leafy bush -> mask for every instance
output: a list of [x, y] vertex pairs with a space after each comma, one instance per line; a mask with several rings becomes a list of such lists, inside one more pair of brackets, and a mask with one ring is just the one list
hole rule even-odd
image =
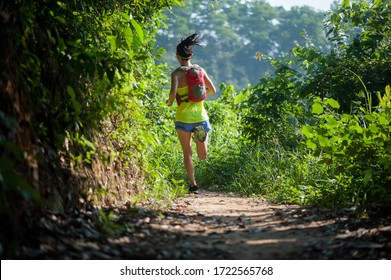
[[[243, 101], [236, 109], [242, 109], [243, 115], [241, 127], [243, 134], [247, 136], [249, 141], [247, 145], [241, 146], [240, 155], [243, 163], [237, 171], [237, 177], [232, 188], [246, 194], [261, 194], [278, 201], [308, 205], [340, 206], [370, 202], [391, 202], [388, 188], [389, 182], [389, 109], [387, 105], [389, 91], [388, 86], [384, 96], [380, 94], [389, 82], [390, 49], [389, 40], [391, 35], [388, 23], [382, 20], [390, 17], [389, 3], [385, 1], [362, 1], [356, 2], [345, 1], [336, 11], [331, 11], [325, 21], [326, 30], [329, 42], [334, 46], [326, 53], [316, 47], [309, 37], [304, 45], [297, 44], [285, 57], [274, 58], [258, 53], [256, 57], [268, 60], [275, 69], [273, 75], [261, 79], [259, 84], [242, 93]], [[381, 104], [373, 111], [373, 105]]]
[[391, 203], [391, 191], [389, 187], [391, 182], [390, 172], [391, 170], [391, 125], [390, 121], [391, 105], [391, 94], [390, 87], [387, 86], [384, 96], [379, 95], [380, 105], [373, 111], [369, 111], [361, 107], [360, 114], [339, 114], [333, 111], [333, 109], [339, 108], [339, 103], [331, 99], [324, 100], [316, 99], [313, 105], [313, 112], [318, 115], [318, 120], [316, 126], [307, 126], [303, 127], [303, 133], [308, 139], [306, 143], [307, 147], [314, 150], [315, 155], [320, 157], [320, 162], [331, 165], [334, 170], [335, 174], [342, 174], [351, 178], [351, 187], [352, 198], [356, 203], [371, 202], [378, 202]]
[[[297, 46], [293, 50], [300, 59], [307, 70], [306, 77], [306, 82], [301, 91], [301, 95], [314, 95], [324, 98], [332, 98], [338, 101], [343, 112], [349, 113], [355, 107], [365, 106], [367, 101], [359, 77], [364, 81], [369, 92], [374, 93], [382, 91], [389, 82], [388, 78], [391, 74], [391, 59], [390, 55], [391, 49], [389, 42], [391, 35], [391, 29], [388, 23], [391, 19], [390, 1], [377, 0], [355, 1], [344, 0], [336, 10], [329, 12], [324, 22], [326, 35], [331, 46], [330, 53], [322, 53], [314, 47], [303, 47]], [[377, 95], [374, 95], [373, 105], [378, 105]]]
[[292, 63], [292, 60], [285, 60], [285, 58], [278, 60], [269, 58], [271, 63], [276, 67], [275, 76], [262, 78], [259, 84], [249, 89], [244, 100], [244, 104], [237, 105], [240, 108], [247, 107], [243, 119], [242, 128], [244, 133], [252, 142], [267, 141], [278, 141], [282, 146], [294, 148], [300, 141], [300, 136], [299, 132], [301, 123], [305, 122], [307, 118], [306, 109], [307, 100], [298, 96], [302, 83], [298, 71], [287, 66]]
[[21, 236], [28, 225], [23, 220], [43, 209], [49, 208], [58, 201], [62, 210], [71, 211], [88, 196], [96, 202], [103, 204], [114, 197], [115, 201], [125, 202], [139, 190], [150, 189], [162, 178], [152, 158], [158, 142], [153, 129], [158, 121], [155, 116], [161, 106], [155, 106], [167, 79], [163, 67], [156, 65], [154, 60], [163, 51], [154, 49], [155, 35], [163, 20], [162, 10], [176, 4], [182, 5], [180, 0], [158, 1], [112, 1], [108, 0], [90, 1], [55, 1], [17, 0], [0, 2], [0, 33], [1, 62], [0, 159], [1, 215], [6, 227], [1, 231], [1, 244], [11, 244], [3, 247], [7, 253], [12, 252], [13, 242], [23, 240]]

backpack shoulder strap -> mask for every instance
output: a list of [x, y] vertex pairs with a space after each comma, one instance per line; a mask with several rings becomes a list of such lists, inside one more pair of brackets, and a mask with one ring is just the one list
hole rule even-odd
[[182, 69], [185, 73], [189, 70], [193, 68], [197, 68], [202, 69], [199, 65], [195, 64], [191, 64], [193, 65], [186, 67], [188, 66], [180, 66], [179, 69]]
[[178, 68], [182, 70], [186, 73], [190, 68], [191, 67], [184, 66], [181, 66]]

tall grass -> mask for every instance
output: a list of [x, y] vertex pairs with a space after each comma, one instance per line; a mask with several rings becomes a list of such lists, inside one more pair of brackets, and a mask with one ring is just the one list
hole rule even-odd
[[268, 198], [270, 201], [278, 203], [297, 204], [304, 206], [336, 206], [344, 204], [350, 195], [343, 186], [346, 186], [346, 178], [335, 174], [333, 167], [319, 163], [319, 159], [307, 154], [303, 154], [302, 151], [286, 149], [280, 145], [276, 145], [274, 142], [252, 147], [247, 147], [242, 150], [242, 163], [240, 167], [236, 172], [230, 188], [233, 191], [248, 196], [262, 196]]

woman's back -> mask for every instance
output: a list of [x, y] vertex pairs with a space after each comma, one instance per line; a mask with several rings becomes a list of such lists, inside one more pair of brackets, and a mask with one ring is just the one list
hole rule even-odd
[[185, 71], [188, 67], [184, 66], [181, 66], [174, 71], [175, 75], [177, 75], [178, 83], [178, 88], [183, 88], [187, 86], [188, 85], [187, 81], [187, 77]]

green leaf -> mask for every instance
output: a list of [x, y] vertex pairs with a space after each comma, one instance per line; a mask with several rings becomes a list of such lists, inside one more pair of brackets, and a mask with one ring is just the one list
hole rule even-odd
[[364, 184], [367, 185], [372, 178], [372, 171], [366, 171], [364, 177]]
[[315, 150], [317, 146], [315, 143], [310, 140], [307, 140], [306, 142], [306, 146], [310, 149]]
[[183, 1], [179, 0], [173, 0], [173, 4], [175, 5], [184, 6], [185, 4]]
[[340, 104], [338, 103], [339, 102], [331, 98], [330, 99], [326, 99], [325, 102], [325, 103], [329, 105], [333, 108], [338, 109], [340, 108]]
[[60, 22], [64, 24], [68, 23], [67, 22], [65, 18], [61, 16], [55, 16], [56, 19]]
[[66, 88], [67, 92], [70, 97], [71, 101], [76, 113], [76, 115], [79, 115], [81, 111], [81, 105], [76, 99], [76, 95], [74, 89], [70, 86], [68, 85]]
[[342, 7], [345, 8], [350, 8], [350, 0], [343, 0], [342, 3]]
[[72, 87], [68, 85], [66, 88], [67, 90], [67, 92], [71, 98], [71, 99], [75, 99], [75, 93]]
[[369, 124], [369, 129], [373, 134], [377, 134], [379, 130], [379, 128], [375, 125], [377, 124], [371, 124], [370, 126]]
[[363, 133], [363, 128], [361, 126], [357, 125], [353, 125], [349, 126], [350, 131], [351, 130], [354, 130], [358, 132], [359, 133]]
[[125, 38], [126, 44], [129, 46], [127, 47], [131, 47], [133, 40], [133, 33], [130, 27], [127, 26], [125, 30]]
[[318, 115], [323, 113], [324, 111], [324, 110], [321, 104], [317, 103], [314, 103], [312, 106], [312, 113], [317, 114], [318, 114]]
[[379, 116], [379, 123], [382, 125], [389, 125], [390, 121], [383, 116]]
[[337, 121], [333, 115], [326, 115], [325, 117], [325, 121], [326, 120], [329, 127], [333, 127], [338, 126], [338, 122]]
[[132, 25], [135, 29], [139, 39], [140, 39], [141, 43], [145, 42], [144, 41], [144, 33], [142, 28], [133, 18], [131, 21]]
[[241, 93], [237, 95], [234, 100], [234, 104], [236, 105], [240, 103], [245, 99], [245, 95], [242, 93]]
[[117, 49], [116, 40], [117, 37], [115, 36], [107, 36], [107, 38], [110, 44], [110, 46], [112, 50], [116, 50]]
[[312, 130], [311, 127], [312, 126], [304, 126], [301, 131], [307, 138], [312, 138], [313, 136], [313, 134], [311, 130]]
[[374, 3], [374, 8], [380, 7], [378, 6], [381, 5], [382, 1], [383, 0], [375, 0]]

